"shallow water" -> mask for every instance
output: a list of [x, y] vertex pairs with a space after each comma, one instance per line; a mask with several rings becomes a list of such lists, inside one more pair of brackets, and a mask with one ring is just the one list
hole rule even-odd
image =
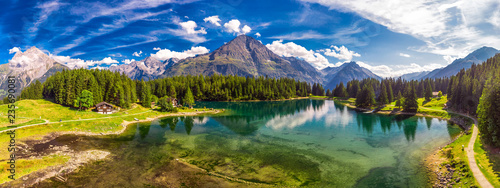
[[[75, 173], [68, 175], [68, 181], [64, 183], [49, 180], [39, 185], [48, 187], [60, 185], [66, 186], [81, 185], [96, 187], [119, 186], [124, 187], [163, 186], [180, 186], [196, 187], [205, 185], [197, 176], [180, 169], [183, 173], [176, 172], [171, 162], [175, 159], [180, 159], [212, 172], [253, 182], [291, 186], [332, 187], [423, 187], [428, 185], [426, 171], [422, 166], [424, 157], [437, 147], [447, 143], [461, 131], [458, 127], [449, 125], [444, 121], [433, 118], [390, 116], [357, 112], [332, 101], [304, 99], [298, 100], [267, 102], [198, 102], [196, 107], [219, 108], [229, 109], [227, 113], [208, 117], [173, 117], [160, 119], [149, 123], [140, 123], [130, 126], [124, 134], [116, 136], [78, 137], [78, 142], [66, 143], [75, 150], [100, 149], [112, 151], [112, 160], [90, 164]], [[70, 135], [58, 138], [62, 144], [71, 137], [77, 137]], [[173, 180], [177, 181], [177, 185], [165, 183]]]

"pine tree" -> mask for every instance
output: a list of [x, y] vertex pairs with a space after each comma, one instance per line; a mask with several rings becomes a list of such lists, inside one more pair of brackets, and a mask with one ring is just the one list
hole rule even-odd
[[158, 106], [160, 107], [160, 111], [164, 112], [168, 111], [172, 111], [174, 107], [173, 106], [172, 102], [168, 100], [168, 96], [165, 96], [159, 99], [158, 100]]
[[389, 83], [385, 86], [387, 87], [388, 103], [390, 103], [394, 101], [394, 97], [392, 88], [391, 83]]
[[425, 99], [426, 101], [430, 101], [433, 95], [432, 94], [432, 88], [430, 82], [427, 82], [427, 84], [425, 88]]
[[359, 107], [363, 108], [373, 106], [375, 103], [375, 94], [371, 84], [365, 84], [360, 92], [358, 92], [358, 94], [356, 98], [356, 106]]
[[151, 90], [149, 84], [147, 84], [143, 81], [141, 81], [141, 103], [143, 107], [150, 108], [151, 106]]
[[403, 105], [403, 111], [408, 112], [416, 113], [418, 111], [418, 107], [417, 96], [414, 82], [410, 82], [412, 83], [408, 83], [405, 93], [405, 99]]
[[387, 90], [385, 83], [382, 83], [381, 92], [379, 96], [379, 104], [384, 105], [382, 104], [386, 104], [388, 103]]

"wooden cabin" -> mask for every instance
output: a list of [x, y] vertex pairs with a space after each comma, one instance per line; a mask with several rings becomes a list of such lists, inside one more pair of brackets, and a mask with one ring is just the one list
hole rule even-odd
[[113, 112], [113, 105], [110, 104], [105, 102], [101, 102], [96, 105], [96, 109], [98, 113], [103, 114], [112, 114]]
[[176, 98], [167, 98], [167, 101], [171, 102], [173, 106], [173, 107], [177, 107], [178, 103]]

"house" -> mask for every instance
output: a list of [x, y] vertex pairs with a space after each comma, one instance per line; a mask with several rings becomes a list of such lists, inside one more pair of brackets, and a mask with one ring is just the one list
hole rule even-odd
[[167, 101], [171, 102], [173, 106], [173, 107], [177, 107], [178, 103], [176, 98], [167, 98]]
[[439, 92], [432, 92], [433, 97], [438, 97]]
[[112, 114], [113, 112], [113, 106], [110, 104], [105, 102], [101, 102], [96, 105], [96, 109], [98, 113], [103, 114]]

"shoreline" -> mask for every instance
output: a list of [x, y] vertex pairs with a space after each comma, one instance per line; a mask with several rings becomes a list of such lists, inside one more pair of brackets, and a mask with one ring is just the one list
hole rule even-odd
[[[466, 135], [470, 128], [470, 125], [462, 125], [456, 124], [462, 129], [462, 133], [453, 138], [448, 142], [438, 147], [433, 150], [426, 156], [422, 159], [423, 167], [426, 171], [428, 183], [432, 187], [439, 187], [443, 181], [446, 180], [447, 170], [451, 170], [447, 167], [443, 167], [443, 164], [449, 162], [449, 159], [444, 158], [441, 153], [442, 149], [450, 145], [465, 135]], [[411, 113], [399, 111], [394, 112], [392, 111], [385, 111], [380, 110], [372, 113], [387, 115], [409, 115], [421, 117], [425, 117], [436, 118], [442, 120], [451, 121], [451, 118], [448, 118], [431, 115], [420, 113]], [[329, 97], [329, 100], [337, 101], [341, 104], [351, 109], [364, 112], [371, 111], [373, 109], [366, 109], [357, 107], [352, 105], [345, 100], [336, 100]], [[454, 113], [450, 112], [446, 111], [449, 113]]]
[[224, 110], [216, 109], [212, 110], [203, 111], [191, 112], [179, 112], [175, 113], [163, 114], [153, 117], [148, 117], [144, 120], [130, 121], [123, 120], [123, 121], [124, 122], [117, 126], [122, 126], [122, 129], [121, 129], [117, 131], [112, 131], [97, 133], [78, 131], [71, 131], [55, 132], [56, 137], [59, 136], [69, 134], [79, 135], [92, 136], [116, 135], [122, 134], [127, 128], [130, 124], [134, 123], [151, 122], [157, 119], [165, 117], [188, 116], [195, 116], [203, 114], [217, 114], [223, 112], [224, 112]]
[[[443, 117], [426, 114], [420, 113], [411, 113], [409, 112], [395, 111], [380, 110], [372, 113], [387, 115], [410, 115], [422, 117], [427, 117], [450, 121], [450, 118], [445, 118]], [[362, 112], [372, 111], [372, 109], [360, 108], [357, 107], [347, 103], [344, 103], [345, 100], [337, 100], [330, 98], [324, 100], [331, 100], [339, 102], [339, 104], [341, 104], [355, 110], [364, 111]]]
[[[123, 122], [116, 126], [123, 126], [120, 130], [115, 131], [101, 132], [99, 133], [95, 132], [73, 131], [69, 131], [53, 132], [50, 137], [41, 139], [38, 143], [44, 143], [48, 142], [54, 138], [63, 135], [72, 134], [76, 135], [95, 136], [114, 135], [118, 135], [124, 133], [128, 126], [134, 123], [151, 122], [157, 119], [165, 117], [178, 116], [195, 116], [205, 114], [217, 114], [225, 111], [224, 110], [218, 109], [210, 110], [206, 108], [206, 111], [186, 112], [180, 112], [174, 113], [162, 114], [152, 117], [146, 117], [146, 119], [135, 121], [129, 121], [123, 120]], [[424, 160], [423, 162], [428, 175], [428, 180], [438, 180], [439, 178], [437, 173], [433, 173], [432, 169], [437, 168], [442, 163], [435, 165], [433, 168], [432, 163], [434, 161], [428, 160], [430, 156], [435, 156], [440, 157], [440, 150], [445, 147], [452, 143], [457, 139], [465, 134], [460, 134], [452, 140], [445, 144], [441, 146], [436, 148], [427, 156], [423, 158]], [[299, 97], [301, 98], [295, 98], [279, 100], [272, 100], [275, 101], [292, 100], [309, 99], [330, 100], [337, 101], [341, 104], [349, 108], [361, 111], [371, 111], [371, 109], [367, 109], [357, 108], [353, 106], [348, 103], [339, 102], [343, 100], [337, 100], [330, 98]], [[392, 113], [392, 111], [376, 111], [375, 113], [386, 115], [411, 115], [423, 117], [428, 117], [442, 119], [447, 120], [451, 120], [448, 118], [443, 118], [425, 114], [417, 113], [410, 113], [400, 112]], [[68, 160], [66, 163], [54, 166], [51, 166], [31, 173], [18, 178], [21, 179], [32, 176], [34, 174], [51, 170], [55, 167], [65, 168], [71, 165]], [[60, 174], [56, 173], [52, 173], [52, 176], [44, 178], [46, 179], [54, 177]], [[257, 101], [225, 101], [228, 102], [259, 102]], [[9, 184], [9, 182], [13, 182], [15, 181], [10, 181], [4, 183], [0, 185], [2, 187]], [[74, 153], [70, 160], [75, 159], [75, 155]], [[98, 160], [103, 160], [107, 158], [108, 154], [105, 157]], [[218, 177], [220, 178], [227, 179], [223, 177]], [[244, 181], [239, 183], [245, 183]], [[430, 181], [430, 185], [433, 185]], [[85, 165], [86, 163], [81, 164]], [[86, 151], [82, 151], [81, 153]]]
[[[70, 157], [68, 161], [62, 164], [47, 167], [19, 177], [12, 181], [8, 181], [0, 184], [0, 187], [10, 187], [14, 186], [29, 187], [34, 185], [44, 180], [56, 177], [56, 179], [64, 179], [63, 175], [69, 174], [79, 167], [88, 163], [88, 162], [100, 160], [106, 160], [111, 153], [103, 150], [89, 150], [77, 152], [71, 151], [64, 147], [58, 147], [54, 148], [50, 148], [56, 150], [55, 152], [41, 156], [35, 157], [36, 158], [40, 158], [51, 155], [61, 155]], [[120, 130], [97, 133], [78, 131], [68, 131], [54, 132], [50, 133], [39, 140], [25, 140], [22, 142], [34, 142], [31, 144], [45, 144], [60, 136], [71, 134], [76, 135], [93, 136], [116, 135], [124, 133], [128, 126], [134, 123], [151, 122], [160, 118], [166, 117], [187, 116], [196, 116], [204, 114], [217, 114], [225, 111], [223, 110], [216, 109], [212, 110], [191, 112], [182, 112], [163, 114], [156, 116], [147, 118], [143, 120], [133, 121], [128, 121], [124, 120], [119, 126], [123, 126]], [[35, 159], [32, 157], [28, 157], [27, 159]]]

